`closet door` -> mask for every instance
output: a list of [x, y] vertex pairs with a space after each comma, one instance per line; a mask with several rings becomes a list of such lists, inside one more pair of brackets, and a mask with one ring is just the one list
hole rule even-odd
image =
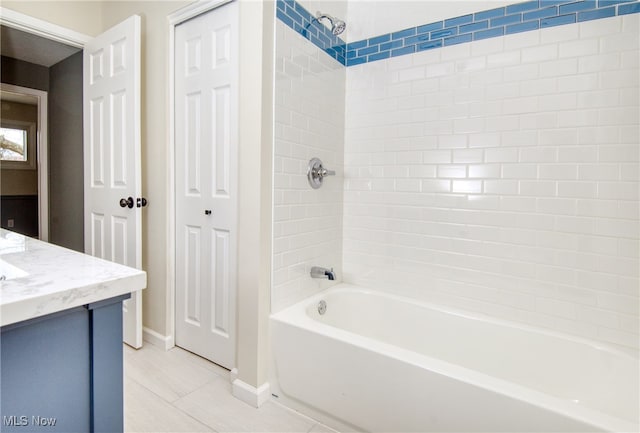
[[175, 116], [176, 241], [176, 344], [227, 368], [235, 367], [237, 236], [237, 161], [238, 61], [237, 56], [238, 2], [231, 2], [198, 16], [176, 27], [175, 40]]

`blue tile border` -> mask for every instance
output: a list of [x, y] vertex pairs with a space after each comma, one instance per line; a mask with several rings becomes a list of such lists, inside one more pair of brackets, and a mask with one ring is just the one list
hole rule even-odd
[[[346, 42], [339, 37], [332, 34], [331, 29], [321, 23], [299, 3], [294, 0], [276, 0], [276, 17], [290, 28], [304, 37], [344, 66], [347, 66], [347, 59], [348, 55]], [[379, 43], [390, 39], [390, 35], [382, 35], [371, 39], [379, 41], [372, 44], [372, 52], [378, 52], [379, 48]], [[368, 47], [367, 40], [356, 42], [351, 49]], [[378, 57], [370, 60], [379, 60], [385, 57]], [[355, 53], [358, 58], [363, 57], [359, 54]], [[356, 58], [353, 53], [351, 58]], [[390, 53], [386, 53], [388, 58]]]
[[436, 48], [528, 31], [627, 14], [640, 13], [640, 0], [530, 0], [506, 6], [464, 15], [397, 31], [346, 44], [342, 39], [331, 34], [330, 29], [315, 20], [310, 13], [294, 0], [277, 0], [277, 18], [301, 35], [309, 40], [339, 62], [347, 67]]

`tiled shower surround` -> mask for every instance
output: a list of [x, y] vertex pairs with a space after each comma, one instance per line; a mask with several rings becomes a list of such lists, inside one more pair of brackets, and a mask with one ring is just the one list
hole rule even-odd
[[[437, 303], [634, 348], [639, 346], [639, 149], [639, 14], [631, 14], [502, 36], [380, 60], [346, 68], [346, 88], [339, 75], [345, 68], [325, 54], [337, 67], [334, 73], [308, 71], [296, 82], [296, 69], [278, 71], [291, 93], [282, 93], [283, 82], [276, 84], [277, 113], [274, 284], [274, 311], [325, 287], [295, 272], [310, 263], [294, 245], [301, 239], [326, 239], [326, 260], [344, 267], [338, 275], [345, 281]], [[316, 203], [300, 165], [306, 154], [284, 175], [283, 161], [298, 158], [285, 147], [325, 146], [329, 156], [341, 161], [341, 137], [344, 133], [344, 200], [329, 207], [321, 227], [307, 219]], [[345, 90], [344, 131], [334, 131], [336, 141], [297, 141], [295, 134], [282, 145], [285, 124], [306, 111], [303, 101], [319, 91], [337, 101]], [[278, 21], [278, 63], [284, 49], [292, 63], [295, 56], [288, 48], [295, 40], [299, 51], [322, 51]], [[338, 103], [314, 114], [307, 120], [336, 115]], [[293, 181], [301, 188], [284, 200]], [[295, 234], [283, 234], [291, 221]], [[340, 118], [333, 118], [333, 126], [340, 128]]]
[[[272, 311], [276, 311], [331, 285], [327, 280], [311, 279], [309, 275], [312, 266], [333, 267], [338, 275], [342, 276], [342, 224], [344, 135], [345, 107], [344, 103], [346, 72], [342, 65], [277, 19], [276, 25], [275, 141], [274, 152], [274, 218]], [[306, 176], [308, 161], [314, 157], [319, 157], [326, 168], [337, 172], [337, 176], [325, 178], [322, 188], [315, 190], [309, 186]]]

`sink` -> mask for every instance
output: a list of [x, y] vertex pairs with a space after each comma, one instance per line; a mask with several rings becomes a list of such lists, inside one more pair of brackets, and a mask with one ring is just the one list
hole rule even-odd
[[26, 272], [12, 265], [1, 259], [0, 260], [0, 281], [3, 281], [18, 278], [24, 277], [28, 275]]

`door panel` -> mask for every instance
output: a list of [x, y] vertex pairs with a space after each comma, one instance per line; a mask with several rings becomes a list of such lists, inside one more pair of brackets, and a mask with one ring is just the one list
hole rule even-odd
[[175, 67], [176, 221], [176, 344], [228, 368], [235, 367], [235, 335], [237, 226], [237, 2], [232, 2], [194, 18], [176, 27], [175, 42]]
[[[85, 215], [85, 251], [90, 254], [135, 268], [141, 268], [141, 209], [119, 206], [120, 198], [141, 198], [140, 115], [140, 16], [132, 16], [94, 39], [84, 48], [84, 99]], [[142, 314], [141, 295], [139, 291], [132, 293], [131, 299], [124, 302], [124, 341], [134, 347], [142, 347]]]

